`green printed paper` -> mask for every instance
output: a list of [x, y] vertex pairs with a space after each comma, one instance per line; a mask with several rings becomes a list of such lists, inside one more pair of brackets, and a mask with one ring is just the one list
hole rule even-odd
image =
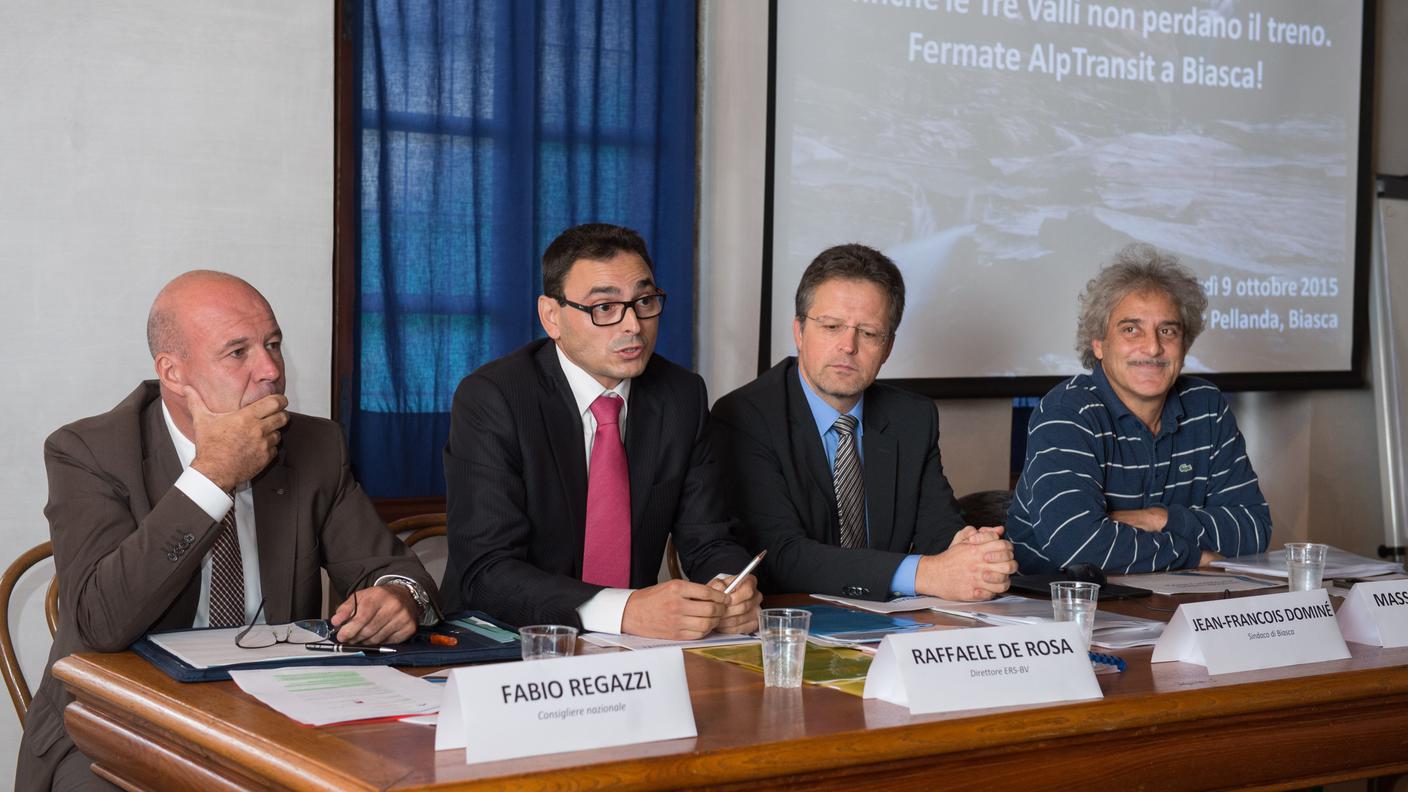
[[[804, 683], [831, 688], [857, 696], [862, 695], [866, 675], [873, 658], [868, 654], [855, 649], [819, 646], [807, 644], [803, 673]], [[756, 644], [729, 645], [691, 649], [693, 653], [744, 667], [762, 673], [761, 646]]]

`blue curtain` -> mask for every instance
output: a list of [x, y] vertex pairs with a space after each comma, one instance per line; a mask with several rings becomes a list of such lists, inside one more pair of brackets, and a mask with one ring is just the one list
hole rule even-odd
[[361, 139], [359, 318], [355, 331], [356, 371], [342, 406], [359, 480], [373, 497], [414, 497], [444, 494], [442, 455], [454, 388], [464, 375], [542, 334], [534, 305], [541, 290], [540, 257], [545, 246], [567, 226], [599, 220], [633, 227], [645, 237], [655, 261], [657, 282], [670, 294], [657, 351], [687, 367], [692, 364], [696, 126], [696, 4], [691, 0], [581, 1], [366, 0], [360, 4]]

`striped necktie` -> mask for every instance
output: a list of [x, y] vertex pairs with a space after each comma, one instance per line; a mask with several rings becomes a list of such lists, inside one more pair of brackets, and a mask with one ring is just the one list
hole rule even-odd
[[847, 548], [862, 547], [866, 545], [865, 498], [861, 463], [855, 441], [855, 430], [859, 422], [854, 416], [846, 414], [839, 417], [832, 426], [839, 438], [836, 452], [833, 472], [840, 529], [841, 546]]
[[222, 529], [212, 550], [209, 598], [209, 622], [211, 627], [224, 627], [241, 626], [245, 624], [245, 597], [242, 559], [236, 527], [235, 507], [231, 506], [222, 523]]

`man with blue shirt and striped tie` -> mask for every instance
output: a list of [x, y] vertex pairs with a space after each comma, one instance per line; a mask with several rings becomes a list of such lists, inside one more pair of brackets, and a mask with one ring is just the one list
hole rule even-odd
[[1270, 538], [1271, 518], [1236, 422], [1223, 395], [1206, 380], [1180, 375], [1186, 353], [1203, 328], [1207, 299], [1193, 274], [1171, 257], [1146, 244], [1126, 246], [1085, 288], [1078, 322], [1077, 347], [1089, 372], [1062, 382], [1044, 397], [1030, 419], [1025, 464], [1011, 504], [1007, 526], [1022, 573], [1052, 573], [1075, 564], [1093, 564], [1116, 574], [1196, 567], [1224, 557], [1265, 551]]
[[938, 416], [932, 400], [874, 381], [890, 353], [904, 307], [904, 283], [898, 268], [879, 251], [855, 243], [824, 250], [806, 269], [797, 288], [793, 328], [798, 356], [786, 358], [753, 382], [721, 398], [711, 411], [711, 427], [732, 506], [750, 549], [768, 549], [762, 583], [772, 592], [830, 593], [872, 600], [917, 593], [966, 600], [987, 599], [1006, 590], [1016, 565], [1001, 527], [966, 527], [943, 471], [938, 444]]

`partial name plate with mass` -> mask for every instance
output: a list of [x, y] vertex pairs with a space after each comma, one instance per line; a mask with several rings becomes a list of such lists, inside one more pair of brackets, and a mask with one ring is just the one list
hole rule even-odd
[[868, 672], [864, 695], [908, 707], [912, 715], [1099, 698], [1103, 696], [1075, 622], [1048, 623], [907, 633], [887, 636], [880, 646]]
[[1362, 582], [1355, 584], [1342, 604], [1338, 613], [1339, 626], [1345, 640], [1363, 644], [1387, 647], [1408, 647], [1408, 578], [1374, 582]]
[[456, 668], [450, 673], [436, 732], [436, 751], [464, 747], [468, 764], [564, 752], [626, 745], [698, 736], [680, 648], [662, 648]]
[[1151, 662], [1180, 661], [1205, 666], [1210, 675], [1214, 675], [1344, 659], [1350, 656], [1327, 592], [1323, 589], [1294, 592], [1181, 604], [1155, 646]]

